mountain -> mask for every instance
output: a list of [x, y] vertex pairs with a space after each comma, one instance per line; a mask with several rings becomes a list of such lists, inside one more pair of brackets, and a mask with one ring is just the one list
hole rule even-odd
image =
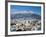
[[11, 19], [17, 19], [24, 18], [25, 20], [28, 19], [39, 19], [40, 21], [41, 17], [42, 16], [32, 13], [19, 13], [15, 14], [11, 14]]

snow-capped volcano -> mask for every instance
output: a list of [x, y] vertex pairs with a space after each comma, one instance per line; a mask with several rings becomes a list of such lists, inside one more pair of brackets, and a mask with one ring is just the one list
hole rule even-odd
[[27, 19], [41, 19], [41, 16], [34, 13], [35, 12], [29, 11], [19, 11], [19, 12], [12, 14], [11, 15], [11, 19], [18, 19], [22, 18]]

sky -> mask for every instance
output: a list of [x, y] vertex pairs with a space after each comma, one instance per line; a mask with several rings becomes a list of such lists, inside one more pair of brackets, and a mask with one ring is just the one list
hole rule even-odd
[[14, 13], [12, 14], [17, 13], [26, 13], [24, 12], [30, 13], [28, 12], [40, 15], [41, 11], [41, 7], [39, 6], [25, 6], [15, 5], [11, 5], [10, 8], [11, 13]]

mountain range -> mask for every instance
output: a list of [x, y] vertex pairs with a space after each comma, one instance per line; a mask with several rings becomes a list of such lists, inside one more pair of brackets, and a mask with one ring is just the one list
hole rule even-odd
[[41, 17], [42, 16], [32, 13], [19, 13], [15, 14], [11, 14], [11, 19], [17, 19], [24, 18], [25, 20], [28, 19], [39, 19], [40, 21]]

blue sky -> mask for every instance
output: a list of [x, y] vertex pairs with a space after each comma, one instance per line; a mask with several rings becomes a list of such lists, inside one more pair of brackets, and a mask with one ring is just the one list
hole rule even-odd
[[[23, 6], [15, 5], [11, 5], [10, 8], [11, 13], [16, 13], [20, 11], [32, 11], [34, 13], [40, 15], [41, 11], [41, 7], [39, 6]], [[23, 12], [21, 12], [21, 13], [22, 13]]]

